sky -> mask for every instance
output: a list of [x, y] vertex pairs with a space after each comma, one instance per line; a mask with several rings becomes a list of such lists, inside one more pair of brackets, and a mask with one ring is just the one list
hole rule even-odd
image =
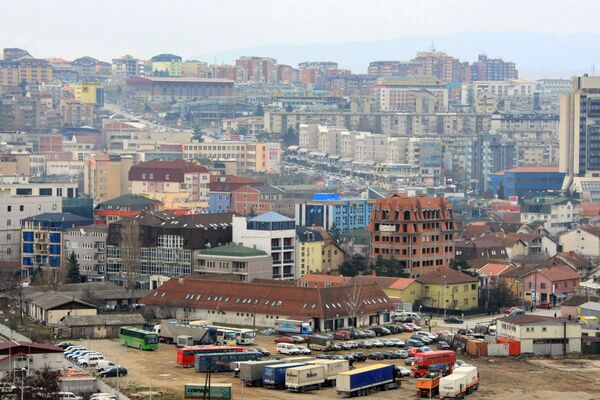
[[600, 1], [592, 0], [318, 0], [185, 0], [36, 0], [0, 0], [0, 47], [18, 47], [27, 49], [36, 57], [61, 57], [70, 60], [87, 54], [105, 61], [128, 53], [144, 59], [163, 52], [178, 54], [185, 58], [215, 52], [273, 44], [340, 43], [389, 39], [407, 35], [445, 36], [463, 32], [511, 32], [520, 31], [557, 34], [584, 33], [600, 34]]

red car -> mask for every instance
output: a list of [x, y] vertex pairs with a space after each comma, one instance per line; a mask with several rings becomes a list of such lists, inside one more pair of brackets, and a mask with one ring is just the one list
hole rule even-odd
[[505, 312], [506, 315], [510, 314], [513, 311], [519, 309], [518, 307], [513, 306], [511, 307], [506, 308], [504, 312]]
[[274, 340], [275, 343], [294, 343], [294, 340], [290, 337], [286, 336], [282, 336], [275, 339]]
[[552, 307], [551, 303], [549, 302], [542, 302], [536, 306], [538, 307], [536, 308], [545, 309], [551, 309]]

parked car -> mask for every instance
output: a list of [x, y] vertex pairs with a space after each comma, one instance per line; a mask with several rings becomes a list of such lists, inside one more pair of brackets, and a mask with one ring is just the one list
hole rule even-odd
[[57, 394], [57, 399], [60, 400], [83, 400], [83, 398], [82, 396], [78, 396], [71, 392], [60, 392], [58, 393]]
[[396, 358], [396, 355], [391, 351], [383, 351], [382, 353], [384, 357], [384, 359], [392, 359]]
[[116, 377], [118, 373], [118, 376], [126, 376], [127, 374], [127, 369], [123, 367], [111, 367], [111, 368], [101, 371], [98, 375], [101, 377]]
[[320, 354], [315, 358], [320, 359], [333, 359], [334, 356], [329, 354]]
[[385, 358], [382, 352], [373, 352], [368, 355], [368, 359], [371, 360], [384, 360]]
[[415, 330], [410, 326], [407, 324], [409, 323], [403, 323], [401, 325], [403, 332], [412, 332]]
[[307, 341], [306, 338], [298, 335], [294, 335], [289, 337], [295, 342], [293, 343], [305, 343]]
[[268, 328], [260, 331], [259, 332], [260, 334], [268, 336], [275, 335], [277, 333], [274, 329]]
[[337, 340], [348, 340], [352, 337], [350, 335], [350, 331], [346, 330], [339, 330], [334, 333], [334, 338]]
[[299, 354], [311, 354], [312, 352], [308, 347], [304, 346], [297, 346], [298, 350], [299, 350]]
[[276, 347], [277, 347], [277, 353], [279, 354], [292, 355], [296, 355], [300, 354], [300, 350], [295, 344], [289, 343], [278, 343]]
[[107, 369], [114, 367], [115, 367], [118, 365], [108, 360], [99, 360], [96, 365], [97, 372], [98, 371], [99, 371]]
[[398, 358], [404, 359], [409, 357], [409, 354], [407, 350], [397, 350], [395, 351], [398, 355]]
[[107, 393], [95, 393], [90, 396], [89, 400], [117, 400], [117, 399], [116, 395], [111, 394]]
[[287, 336], [281, 336], [275, 339], [274, 340], [275, 343], [294, 343], [294, 341], [291, 337]]
[[392, 344], [392, 346], [397, 347], [403, 347], [405, 346], [405, 342], [399, 339], [394, 338], [389, 340]]
[[468, 328], [462, 328], [457, 331], [457, 333], [460, 335], [474, 335], [475, 333], [472, 329]]
[[418, 331], [421, 330], [421, 326], [408, 322], [410, 323], [406, 323], [406, 325], [407, 325], [413, 329], [414, 331]]
[[363, 341], [358, 342], [360, 348], [370, 349], [374, 347], [374, 344], [369, 340], [361, 340]]
[[384, 345], [384, 347], [395, 347], [394, 343], [391, 341], [387, 339], [378, 339], [378, 341], [382, 342]]
[[58, 342], [57, 346], [64, 350], [71, 346], [73, 346], [73, 343], [64, 341], [59, 343]]
[[375, 332], [372, 330], [363, 330], [362, 332], [369, 338], [373, 338], [377, 336]]
[[507, 315], [509, 315], [512, 311], [517, 310], [518, 310], [521, 308], [514, 306], [510, 307], [509, 307], [504, 310], [504, 313]]
[[421, 347], [425, 345], [425, 343], [420, 340], [416, 339], [409, 339], [408, 341], [407, 339], [405, 346], [406, 348]]
[[433, 351], [430, 347], [426, 346], [422, 346], [424, 347], [419, 348], [419, 351], [422, 353], [433, 352]]
[[87, 355], [78, 359], [77, 364], [84, 368], [97, 365], [100, 360], [104, 360], [104, 356], [100, 354], [95, 354], [91, 355]]
[[365, 353], [359, 352], [354, 352], [356, 353], [351, 353], [353, 356], [355, 361], [359, 362], [363, 362], [367, 360], [367, 356]]
[[350, 330], [350, 339], [359, 339], [364, 337], [361, 332], [356, 330], [352, 330], [351, 332]]
[[520, 309], [516, 309], [512, 311], [508, 314], [508, 317], [515, 317], [522, 316], [526, 314], [524, 310]]
[[414, 357], [409, 357], [404, 360], [405, 365], [410, 366], [411, 366], [413, 361]]
[[429, 344], [433, 342], [429, 337], [421, 336], [423, 335], [417, 335], [415, 334], [413, 335], [409, 338], [415, 340], [419, 340], [422, 342], [426, 344]]
[[261, 353], [262, 356], [270, 356], [271, 353], [269, 351], [262, 347], [255, 347], [253, 350], [257, 352]]
[[15, 392], [17, 388], [16, 387], [16, 386], [8, 382], [0, 382], [0, 394], [6, 394]]
[[465, 321], [455, 316], [451, 316], [445, 319], [444, 318], [444, 322], [448, 323], [452, 323], [461, 324]]
[[443, 341], [439, 341], [437, 344], [438, 349], [441, 350], [450, 350], [451, 348], [451, 347], [447, 342]]
[[400, 366], [396, 366], [395, 368], [398, 375], [402, 377], [408, 377], [411, 375], [411, 371], [406, 368]]
[[409, 354], [409, 357], [414, 357], [417, 353], [421, 353], [421, 348], [424, 347], [424, 346], [420, 347], [415, 347], [411, 348], [408, 350]]
[[373, 340], [372, 342], [374, 346], [374, 347], [381, 348], [385, 347], [384, 343], [378, 340]]

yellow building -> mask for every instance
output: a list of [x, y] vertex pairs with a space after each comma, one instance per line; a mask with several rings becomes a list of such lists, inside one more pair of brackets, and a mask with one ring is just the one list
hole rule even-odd
[[196, 144], [185, 144], [183, 151], [184, 159], [188, 160], [197, 159], [208, 159], [213, 161], [232, 160], [236, 160], [239, 173], [257, 172], [266, 173], [276, 173], [280, 171], [281, 167], [281, 144], [277, 142], [262, 142], [220, 141], [218, 142], [208, 142]]
[[421, 284], [421, 293], [420, 298], [423, 305], [434, 308], [454, 310], [466, 310], [478, 307], [479, 283], [478, 279], [462, 272], [449, 268], [442, 268], [433, 272], [420, 276], [415, 280]]
[[125, 156], [102, 154], [85, 157], [84, 166], [84, 193], [93, 198], [95, 202], [102, 202], [119, 197], [129, 192], [129, 183], [128, 176], [129, 170], [133, 164], [133, 158], [130, 156]]
[[311, 273], [324, 273], [328, 272], [324, 268], [322, 255], [324, 240], [320, 233], [312, 229], [301, 227], [296, 227], [296, 259], [297, 273], [296, 275], [298, 278]]
[[188, 210], [200, 213], [208, 213], [209, 206], [207, 201], [190, 201], [190, 192], [185, 192], [165, 193], [159, 193], [155, 192], [151, 193], [137, 193], [148, 198], [160, 201], [164, 205], [164, 210]]
[[395, 308], [400, 309], [402, 308], [402, 304], [411, 304], [420, 299], [422, 291], [422, 284], [411, 278], [387, 277], [371, 275], [360, 275], [353, 277], [346, 285], [360, 285], [377, 283], [390, 299], [393, 303]]
[[101, 85], [98, 83], [81, 83], [75, 87], [75, 98], [79, 101], [85, 104], [96, 104], [98, 99], [97, 98], [97, 90]]

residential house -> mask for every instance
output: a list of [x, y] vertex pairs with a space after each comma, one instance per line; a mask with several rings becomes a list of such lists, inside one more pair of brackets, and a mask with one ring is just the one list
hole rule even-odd
[[501, 282], [500, 278], [502, 274], [510, 270], [516, 268], [514, 264], [506, 262], [489, 262], [482, 267], [477, 270], [481, 287], [494, 286]]
[[410, 278], [388, 277], [384, 277], [369, 275], [359, 275], [349, 280], [345, 285], [350, 286], [368, 284], [374, 283], [378, 284], [394, 304], [396, 309], [404, 309], [404, 305], [412, 305], [422, 298], [422, 287], [421, 283], [414, 279]]
[[251, 326], [272, 328], [275, 321], [282, 319], [294, 319], [308, 322], [315, 331], [328, 331], [343, 328], [379, 325], [390, 321], [390, 313], [393, 305], [387, 296], [377, 284], [356, 286], [340, 286], [323, 288], [313, 287], [303, 287], [265, 283], [249, 283], [193, 278], [173, 278], [143, 298], [140, 303], [158, 318], [174, 318], [185, 321], [198, 320], [209, 320], [218, 325]]
[[574, 252], [585, 257], [600, 257], [600, 227], [589, 225], [583, 225], [564, 233], [558, 238], [564, 252]]
[[535, 315], [522, 315], [524, 316], [500, 318], [497, 322], [497, 337], [500, 337], [520, 341], [520, 346], [521, 354], [532, 354], [540, 356], [555, 356], [581, 352], [581, 327], [576, 321], [572, 320]]
[[504, 260], [508, 258], [506, 247], [501, 243], [495, 240], [481, 238], [476, 240], [456, 241], [455, 247], [455, 259], [458, 261], [466, 261], [472, 268], [477, 269], [491, 261]]
[[600, 296], [593, 296], [581, 295], [577, 294], [572, 296], [568, 299], [561, 303], [560, 308], [560, 316], [563, 318], [567, 318], [570, 320], [576, 320], [579, 315], [579, 307], [584, 304], [588, 302], [600, 302]]
[[158, 211], [162, 209], [162, 204], [160, 201], [143, 196], [128, 193], [122, 196], [118, 197], [99, 203], [94, 209], [94, 224], [107, 224], [119, 221], [123, 218], [133, 217], [140, 214], [144, 211]]
[[568, 251], [556, 254], [555, 258], [561, 260], [565, 264], [576, 270], [582, 279], [588, 277], [597, 267], [592, 262], [573, 251]]
[[284, 198], [285, 190], [271, 185], [251, 186], [246, 185], [232, 191], [231, 194], [231, 207], [234, 212], [239, 215], [254, 215], [271, 211], [278, 212], [287, 215], [293, 216], [293, 203], [289, 200]]
[[119, 329], [123, 326], [143, 328], [145, 324], [145, 319], [141, 314], [133, 313], [128, 314], [116, 314], [86, 315], [76, 316], [70, 315], [63, 317], [60, 321], [56, 330], [58, 338], [79, 339], [113, 339], [119, 337]]
[[550, 302], [554, 304], [566, 298], [577, 290], [580, 280], [580, 276], [574, 269], [569, 266], [565, 265], [559, 260], [552, 258], [537, 266], [534, 270], [523, 275], [522, 278], [525, 290], [525, 297], [534, 304], [538, 304], [538, 302]]
[[530, 200], [526, 200], [523, 205], [521, 211], [521, 223], [536, 223], [540, 224], [551, 233], [555, 235], [566, 230], [570, 229], [577, 220], [578, 216], [577, 203], [571, 199], [565, 198], [537, 198]]
[[322, 252], [323, 251], [324, 239], [318, 231], [303, 227], [296, 226], [296, 264], [298, 272], [298, 278], [310, 273], [326, 273], [330, 271], [325, 269], [324, 270]]
[[442, 268], [433, 272], [421, 276], [415, 279], [422, 285], [421, 300], [424, 306], [441, 310], [470, 310], [478, 307], [479, 286], [479, 282], [478, 278], [450, 268]]

